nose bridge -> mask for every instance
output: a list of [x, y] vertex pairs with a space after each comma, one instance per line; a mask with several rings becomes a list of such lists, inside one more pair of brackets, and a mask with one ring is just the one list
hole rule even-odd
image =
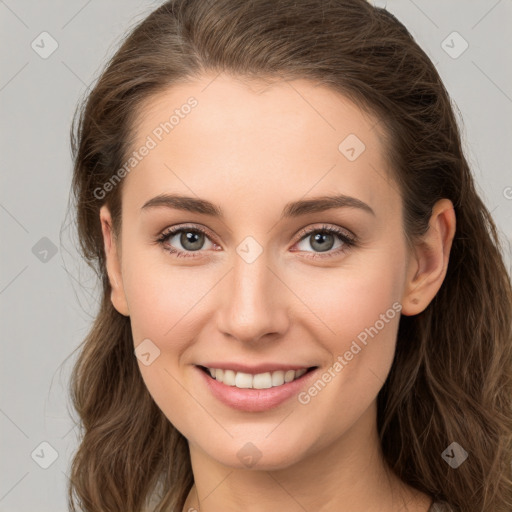
[[286, 299], [283, 295], [283, 285], [270, 269], [267, 254], [263, 252], [253, 260], [246, 258], [243, 253], [234, 255], [233, 269], [221, 290], [222, 298], [220, 307], [218, 311], [218, 328], [224, 334], [246, 342], [256, 341], [267, 334], [281, 334], [287, 329], [288, 323], [286, 308]]

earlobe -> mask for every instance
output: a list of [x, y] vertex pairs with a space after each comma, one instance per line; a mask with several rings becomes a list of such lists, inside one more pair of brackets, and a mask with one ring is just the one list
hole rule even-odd
[[111, 301], [117, 311], [124, 316], [129, 316], [129, 311], [124, 290], [121, 270], [120, 255], [118, 250], [117, 243], [113, 232], [111, 215], [108, 207], [105, 205], [100, 208], [100, 219], [102, 230], [106, 262], [106, 268], [111, 288]]
[[427, 233], [415, 245], [409, 264], [402, 304], [402, 314], [410, 316], [421, 313], [430, 303], [440, 289], [446, 275], [451, 247], [455, 233], [456, 225], [455, 211], [452, 202], [448, 199], [441, 199], [434, 205]]

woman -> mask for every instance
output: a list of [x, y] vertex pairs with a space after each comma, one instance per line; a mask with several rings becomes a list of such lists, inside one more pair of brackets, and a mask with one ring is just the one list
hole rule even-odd
[[77, 226], [84, 257], [95, 267], [103, 285], [102, 303], [74, 370], [71, 394], [83, 424], [83, 438], [73, 461], [69, 491], [70, 507], [90, 511], [326, 511], [504, 512], [511, 509], [512, 293], [493, 220], [476, 192], [447, 92], [434, 66], [396, 17], [361, 0], [251, 0], [174, 0], [162, 5], [135, 28], [109, 63], [80, 110], [73, 139]]

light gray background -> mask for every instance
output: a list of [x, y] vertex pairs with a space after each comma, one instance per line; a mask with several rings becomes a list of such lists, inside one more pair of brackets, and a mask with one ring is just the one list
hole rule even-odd
[[[1, 144], [0, 228], [1, 232], [0, 302], [1, 306], [1, 374], [0, 421], [1, 434], [0, 479], [0, 512], [57, 512], [66, 510], [66, 481], [71, 455], [77, 446], [77, 432], [69, 413], [67, 390], [69, 373], [76, 354], [70, 355], [88, 331], [96, 305], [95, 284], [87, 268], [76, 254], [66, 215], [71, 175], [69, 129], [76, 103], [96, 77], [107, 57], [114, 52], [123, 33], [162, 2], [158, 1], [36, 0], [0, 0], [1, 46], [0, 102]], [[464, 121], [463, 130], [466, 152], [483, 197], [498, 224], [505, 242], [512, 240], [512, 200], [511, 143], [512, 83], [511, 50], [512, 0], [389, 0], [386, 7], [406, 25], [437, 67]], [[46, 31], [58, 42], [58, 49], [45, 60], [31, 48], [32, 40], [49, 50], [49, 38], [41, 44], [41, 32]], [[453, 59], [443, 48], [458, 54], [464, 42], [452, 32], [457, 31], [469, 45], [465, 52]], [[40, 443], [50, 443], [58, 457], [46, 470], [40, 466], [52, 462], [52, 449]], [[42, 252], [49, 244], [45, 237], [55, 245], [56, 254]], [[387, 2], [375, 0], [380, 7]], [[511, 258], [506, 254], [508, 269]]]

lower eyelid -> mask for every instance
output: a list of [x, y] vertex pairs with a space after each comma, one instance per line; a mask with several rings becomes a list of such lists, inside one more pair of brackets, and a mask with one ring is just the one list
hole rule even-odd
[[[306, 258], [327, 258], [332, 257], [343, 254], [349, 250], [355, 245], [355, 241], [346, 237], [348, 240], [344, 240], [342, 236], [336, 233], [332, 233], [341, 243], [341, 245], [323, 252], [319, 252], [312, 250], [311, 251], [298, 249], [291, 252], [303, 252], [307, 254]], [[307, 239], [308, 235], [300, 239], [294, 246], [295, 247], [299, 243]]]
[[[164, 232], [158, 240], [164, 245], [170, 245], [168, 241], [176, 236], [181, 234], [184, 232], [195, 232], [203, 234], [206, 240], [213, 245], [215, 246], [219, 245], [213, 241], [211, 236], [210, 236], [205, 232], [196, 228], [192, 229], [193, 228], [181, 228], [176, 230], [165, 233]], [[179, 249], [173, 248], [175, 252], [184, 252], [191, 253], [198, 252], [202, 252], [206, 249], [200, 249], [196, 251], [190, 251]]]
[[[302, 234], [299, 239], [292, 245], [295, 246], [305, 240], [314, 233], [326, 233], [331, 234], [342, 243], [341, 247], [323, 252], [307, 251], [291, 251], [294, 252], [304, 252], [312, 254], [315, 257], [327, 257], [341, 253], [351, 248], [355, 243], [355, 238], [335, 230], [324, 228], [316, 228]], [[217, 248], [216, 251], [220, 247], [207, 232], [196, 227], [189, 227], [185, 226], [163, 234], [156, 240], [163, 246], [170, 245], [167, 241], [175, 236], [188, 231], [194, 231], [203, 234], [207, 240]], [[172, 246], [172, 250], [164, 249], [168, 252], [177, 256], [186, 254], [189, 257], [194, 257], [194, 253], [199, 253], [197, 257], [202, 253], [209, 249], [200, 249], [196, 251], [177, 249]]]

